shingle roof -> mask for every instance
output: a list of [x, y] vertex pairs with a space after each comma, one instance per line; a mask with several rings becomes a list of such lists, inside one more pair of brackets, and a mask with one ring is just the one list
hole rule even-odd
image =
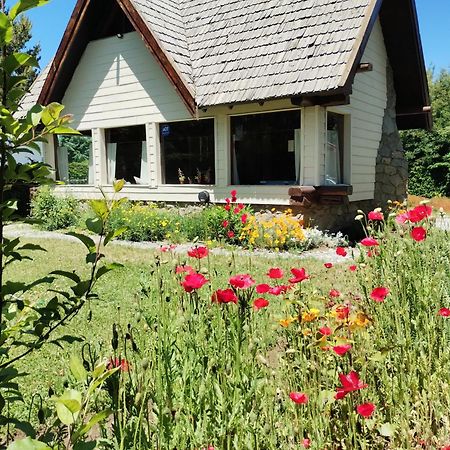
[[[134, 6], [146, 23], [194, 96], [198, 107], [279, 98], [334, 90], [345, 85], [348, 66], [367, 24], [367, 18], [372, 14], [374, 0], [131, 0]], [[33, 91], [42, 88], [42, 83], [36, 83]]]

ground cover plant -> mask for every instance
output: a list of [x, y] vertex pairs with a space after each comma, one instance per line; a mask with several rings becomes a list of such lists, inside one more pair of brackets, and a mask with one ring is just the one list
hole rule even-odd
[[[357, 217], [367, 228], [367, 236], [358, 246], [360, 253], [353, 262], [342, 257], [352, 249], [336, 248], [342, 264], [292, 260], [241, 259], [212, 256], [201, 243], [182, 256], [168, 248], [151, 255], [139, 253], [143, 264], [133, 265], [133, 257], [122, 249], [119, 259], [127, 266], [98, 286], [99, 299], [83, 320], [99, 321], [97, 342], [72, 350], [85, 365], [88, 374], [102, 361], [118, 371], [102, 387], [90, 407], [92, 416], [100, 406], [112, 414], [98, 429], [97, 444], [100, 448], [185, 449], [268, 449], [291, 448], [336, 449], [446, 449], [449, 445], [449, 357], [446, 346], [450, 331], [450, 293], [448, 233], [434, 229], [429, 206], [420, 205], [408, 211], [398, 210], [389, 215], [378, 210]], [[66, 387], [82, 392], [91, 382], [88, 375], [77, 380], [70, 372], [69, 362], [60, 361]], [[46, 380], [60, 396], [64, 390], [60, 378]], [[51, 411], [52, 401], [46, 401], [46, 408]]]

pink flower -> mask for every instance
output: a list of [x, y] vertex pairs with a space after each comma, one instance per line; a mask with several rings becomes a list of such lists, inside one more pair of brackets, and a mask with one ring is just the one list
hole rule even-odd
[[241, 216], [241, 220], [242, 224], [245, 224], [247, 222], [248, 216], [247, 214], [244, 214]]
[[336, 250], [336, 254], [343, 257], [347, 256], [347, 250], [346, 252], [345, 248], [341, 247], [337, 247]]
[[289, 395], [290, 398], [294, 403], [299, 404], [304, 404], [308, 403], [309, 399], [308, 395], [304, 393], [298, 392], [291, 392]]
[[426, 230], [422, 227], [414, 227], [411, 231], [411, 236], [415, 241], [420, 242], [426, 239], [427, 235], [427, 234]]
[[184, 280], [181, 284], [186, 292], [189, 293], [195, 290], [199, 289], [208, 282], [204, 276], [200, 274], [194, 273], [195, 274], [190, 274], [186, 275]]
[[257, 310], [267, 307], [269, 305], [269, 301], [263, 298], [257, 298], [253, 303], [254, 308]]
[[374, 221], [380, 221], [384, 220], [384, 217], [382, 213], [378, 211], [372, 211], [368, 213], [368, 219]]
[[370, 417], [373, 413], [375, 411], [376, 407], [373, 403], [365, 403], [365, 404], [358, 405], [356, 409], [358, 414], [365, 418], [366, 418]]
[[293, 268], [291, 271], [293, 278], [289, 279], [289, 282], [295, 284], [295, 283], [299, 283], [310, 278], [307, 274], [305, 269], [304, 268], [298, 269]]
[[339, 374], [339, 376], [342, 386], [337, 388], [337, 392], [335, 396], [336, 399], [341, 399], [345, 397], [348, 393], [366, 388], [369, 385], [362, 383], [358, 375], [355, 371], [351, 371], [348, 375], [343, 374]]
[[259, 294], [263, 294], [268, 293], [271, 289], [271, 287], [267, 284], [260, 284], [256, 286], [256, 292]]
[[194, 258], [201, 259], [207, 257], [209, 252], [207, 248], [203, 246], [199, 246], [201, 247], [195, 247], [189, 250], [188, 253], [189, 256]]
[[407, 213], [408, 220], [413, 223], [415, 223], [419, 222], [424, 219], [431, 216], [432, 212], [432, 208], [426, 205], [419, 205]]
[[184, 273], [191, 274], [195, 273], [195, 271], [191, 266], [187, 265], [178, 265], [175, 270], [176, 274], [180, 274]]
[[267, 274], [269, 278], [274, 279], [279, 279], [283, 278], [284, 274], [282, 269], [278, 268], [270, 268]]
[[318, 332], [324, 336], [330, 336], [332, 333], [332, 329], [326, 326], [324, 327], [319, 328]]
[[176, 247], [176, 245], [172, 244], [170, 245], [165, 245], [160, 247], [160, 251], [164, 253], [174, 250]]
[[279, 285], [281, 286], [276, 286], [271, 288], [268, 292], [269, 294], [277, 296], [283, 294], [285, 294], [290, 288], [291, 290], [291, 286], [283, 285]]
[[443, 307], [445, 308], [441, 308], [438, 312], [438, 316], [439, 315], [442, 317], [450, 317], [450, 309]]
[[246, 289], [250, 287], [255, 284], [255, 282], [253, 278], [248, 274], [239, 274], [241, 275], [236, 275], [230, 278], [229, 282], [233, 287], [241, 289]]
[[365, 237], [367, 238], [362, 239], [360, 243], [361, 244], [364, 246], [369, 247], [378, 246], [379, 244], [379, 243], [375, 238], [369, 237]]
[[230, 232], [229, 230], [227, 234], [228, 238], [229, 238], [231, 239], [235, 237], [235, 233], [234, 232], [230, 230]]
[[309, 438], [304, 438], [302, 442], [302, 446], [307, 449], [310, 448], [311, 442]]
[[224, 220], [222, 223], [222, 227], [225, 228], [227, 228], [229, 224], [229, 221], [228, 220]]
[[236, 295], [233, 291], [234, 290], [230, 289], [221, 290], [220, 289], [218, 290], [212, 294], [212, 298], [211, 299], [213, 303], [223, 304], [232, 303], [230, 302], [237, 304], [238, 300], [237, 296]]
[[352, 345], [348, 344], [343, 344], [345, 345], [335, 346], [332, 348], [335, 353], [339, 356], [344, 356], [352, 347]]
[[325, 268], [329, 269], [333, 267], [333, 264], [331, 263], [326, 263], [324, 264]]
[[349, 265], [349, 270], [353, 272], [357, 270], [357, 266], [355, 265], [351, 265], [350, 267]]
[[404, 213], [397, 215], [395, 219], [397, 223], [402, 224], [403, 224], [408, 220], [408, 213]]
[[341, 294], [338, 290], [334, 289], [331, 289], [329, 293], [330, 297], [335, 298], [342, 296], [341, 295]]
[[389, 295], [389, 289], [385, 287], [378, 287], [374, 289], [373, 290], [370, 295], [371, 299], [375, 301], [376, 302], [384, 302], [385, 298]]

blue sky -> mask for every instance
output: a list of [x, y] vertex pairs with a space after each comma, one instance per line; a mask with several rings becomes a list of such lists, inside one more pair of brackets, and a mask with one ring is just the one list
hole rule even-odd
[[[434, 66], [436, 71], [443, 69], [450, 70], [450, 0], [416, 0], [426, 63], [427, 67]], [[56, 51], [76, 0], [52, 0], [50, 4], [32, 11], [29, 15], [33, 23], [33, 41], [40, 42], [42, 47], [41, 67], [45, 66]]]

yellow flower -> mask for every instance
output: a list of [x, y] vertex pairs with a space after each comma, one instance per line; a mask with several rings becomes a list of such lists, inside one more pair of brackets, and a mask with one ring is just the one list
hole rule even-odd
[[350, 318], [349, 324], [351, 329], [354, 330], [361, 328], [364, 328], [370, 324], [371, 322], [370, 318], [364, 313], [362, 312], [358, 312], [358, 313]]
[[320, 313], [320, 310], [319, 310], [315, 308], [311, 308], [309, 311], [305, 312], [302, 313], [302, 322], [312, 322], [315, 320], [316, 320]]
[[281, 326], [285, 328], [289, 327], [290, 324], [297, 320], [296, 318], [291, 316], [285, 319], [280, 320], [279, 322]]

